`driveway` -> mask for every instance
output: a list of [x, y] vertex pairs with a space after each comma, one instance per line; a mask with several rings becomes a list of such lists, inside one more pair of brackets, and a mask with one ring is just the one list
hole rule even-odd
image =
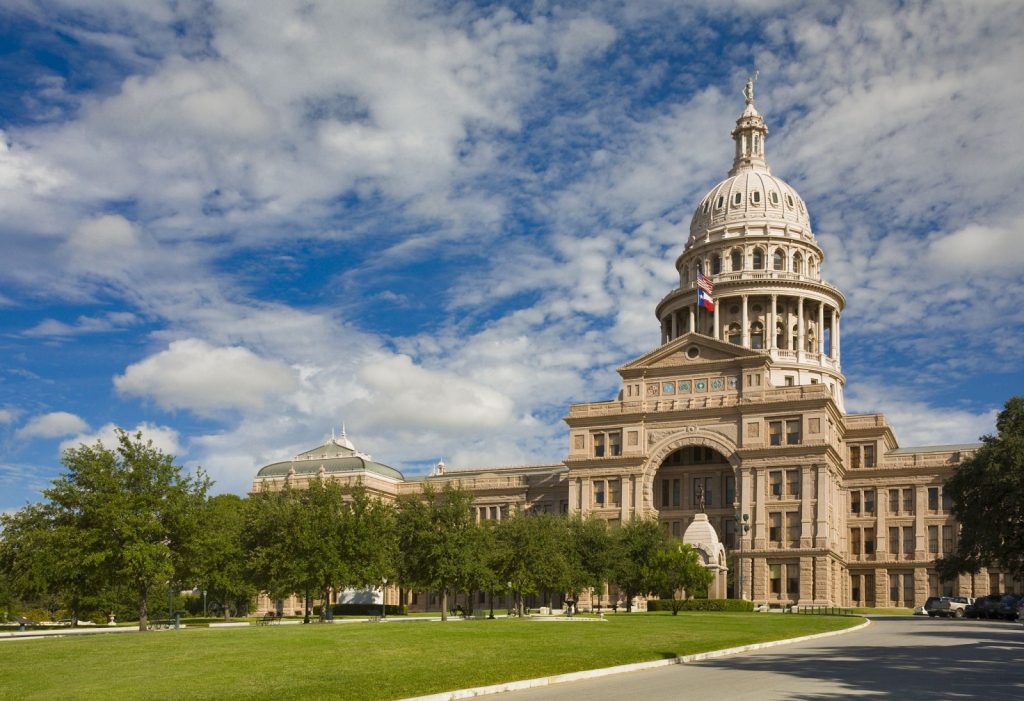
[[707, 661], [499, 695], [493, 698], [520, 701], [539, 699], [583, 699], [587, 701], [750, 700], [788, 699], [811, 701], [850, 697], [897, 701], [950, 699], [987, 701], [1024, 699], [1024, 628], [1018, 623], [936, 619], [924, 617], [878, 617], [866, 628], [853, 633]]

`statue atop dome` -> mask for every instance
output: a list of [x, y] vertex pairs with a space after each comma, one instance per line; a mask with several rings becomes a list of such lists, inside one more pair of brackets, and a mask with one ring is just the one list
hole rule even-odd
[[759, 76], [759, 71], [755, 68], [755, 73], [747, 79], [743, 93], [745, 98], [746, 105], [752, 105], [754, 101], [754, 85]]

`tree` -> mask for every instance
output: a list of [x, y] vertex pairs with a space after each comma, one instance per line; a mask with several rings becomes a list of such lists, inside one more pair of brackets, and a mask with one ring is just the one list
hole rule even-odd
[[610, 579], [613, 563], [613, 539], [606, 520], [590, 515], [584, 517], [577, 513], [566, 521], [568, 547], [566, 555], [568, 560], [567, 577], [564, 588], [577, 600], [582, 590], [591, 589], [602, 592], [605, 584]]
[[634, 518], [623, 525], [615, 535], [613, 580], [626, 595], [627, 603], [627, 612], [631, 612], [632, 600], [635, 596], [651, 592], [653, 588], [653, 574], [657, 565], [656, 556], [666, 537], [656, 520], [649, 518]]
[[223, 494], [209, 498], [198, 513], [195, 535], [185, 547], [185, 557], [181, 558], [185, 572], [185, 579], [199, 587], [212, 602], [216, 602], [221, 609], [225, 620], [230, 617], [232, 609], [241, 613], [258, 591], [246, 573], [246, 552], [243, 545], [243, 534], [245, 530], [246, 500], [234, 494]]
[[962, 572], [974, 572], [984, 566], [996, 565], [1018, 576], [1024, 575], [1024, 398], [1016, 396], [1008, 400], [996, 421], [997, 435], [982, 435], [982, 447], [972, 456], [963, 461], [945, 484], [945, 492], [952, 497], [952, 512], [959, 521], [961, 528], [955, 552], [939, 560], [937, 566], [940, 575], [947, 580]]
[[668, 539], [660, 545], [655, 554], [651, 578], [651, 588], [660, 598], [670, 600], [673, 615], [677, 615], [684, 601], [676, 597], [676, 593], [683, 589], [691, 597], [695, 590], [707, 589], [714, 577], [711, 571], [703, 566], [700, 555], [693, 547], [678, 540]]
[[568, 578], [569, 563], [566, 557], [568, 534], [564, 519], [550, 514], [527, 515], [515, 514], [510, 518], [499, 521], [495, 531], [495, 546], [496, 568], [499, 580], [511, 583], [516, 599], [517, 612], [522, 615], [522, 598], [524, 594], [548, 592], [563, 588]]
[[482, 538], [471, 511], [473, 495], [447, 482], [440, 493], [427, 484], [422, 496], [408, 495], [399, 498], [396, 517], [400, 555], [399, 573], [402, 582], [406, 585], [441, 592], [442, 621], [448, 621], [448, 594], [467, 589], [477, 576], [479, 568], [483, 566]]
[[174, 463], [174, 458], [143, 439], [140, 432], [133, 436], [118, 428], [116, 449], [108, 449], [99, 442], [91, 446], [83, 445], [65, 451], [61, 459], [67, 470], [44, 494], [53, 510], [53, 522], [73, 537], [77, 552], [74, 561], [90, 574], [91, 583], [97, 587], [101, 581], [111, 588], [125, 583], [134, 590], [138, 606], [140, 631], [147, 628], [150, 591], [176, 581], [184, 545], [195, 532], [196, 518], [210, 484], [201, 469], [195, 476], [182, 476], [182, 469]]

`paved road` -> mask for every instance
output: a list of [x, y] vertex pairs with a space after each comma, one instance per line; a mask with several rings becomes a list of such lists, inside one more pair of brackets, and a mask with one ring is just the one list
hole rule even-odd
[[874, 619], [870, 626], [854, 633], [713, 660], [493, 696], [498, 701], [520, 701], [544, 699], [584, 699], [588, 701], [637, 701], [738, 700], [765, 701], [773, 699], [812, 701], [858, 696], [876, 700], [1024, 700], [1024, 628], [1018, 623], [899, 617]]

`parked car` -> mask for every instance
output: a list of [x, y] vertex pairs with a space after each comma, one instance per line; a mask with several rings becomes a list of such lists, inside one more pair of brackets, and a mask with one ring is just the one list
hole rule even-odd
[[927, 599], [923, 607], [924, 612], [930, 617], [935, 617], [937, 614], [937, 608], [946, 597], [936, 597], [934, 596]]
[[1012, 621], [1017, 619], [1018, 615], [1018, 607], [1022, 599], [1020, 595], [1010, 594], [1002, 597], [996, 610], [997, 617], [1003, 619]]
[[971, 597], [965, 597], [956, 596], [952, 597], [941, 597], [940, 601], [934, 606], [933, 611], [930, 615], [935, 615], [945, 617], [963, 618], [968, 606], [974, 603], [975, 599]]
[[965, 610], [965, 615], [970, 618], [988, 619], [997, 617], [999, 604], [1002, 598], [1002, 594], [991, 594], [986, 596], [977, 598], [974, 604]]

